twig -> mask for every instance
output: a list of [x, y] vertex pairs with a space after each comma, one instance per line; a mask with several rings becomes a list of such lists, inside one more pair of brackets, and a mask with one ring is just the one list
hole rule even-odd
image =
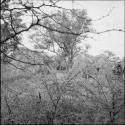
[[13, 113], [12, 112], [7, 100], [6, 96], [4, 96], [4, 100], [5, 100], [8, 111], [9, 115]]
[[91, 32], [89, 33], [97, 34], [101, 34], [113, 31], [125, 32], [125, 30], [121, 29], [117, 29], [113, 28], [115, 29], [110, 29], [98, 32]]
[[17, 66], [8, 61], [8, 63], [17, 69], [24, 70], [24, 68], [17, 67]]
[[111, 13], [115, 7], [113, 7], [109, 10], [108, 14], [107, 14], [104, 16], [98, 18], [94, 20], [91, 21], [99, 21], [106, 17], [110, 16]]

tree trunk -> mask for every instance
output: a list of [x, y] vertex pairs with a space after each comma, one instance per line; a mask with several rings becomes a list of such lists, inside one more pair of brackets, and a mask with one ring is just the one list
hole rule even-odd
[[110, 124], [114, 125], [115, 123], [115, 94], [113, 92], [112, 99], [112, 105], [111, 103], [112, 108], [110, 112], [109, 111], [110, 115]]
[[68, 65], [69, 69], [71, 69], [73, 65], [73, 58], [71, 57], [69, 57], [68, 61]]
[[71, 52], [68, 59], [68, 63], [70, 70], [72, 68], [73, 64], [73, 49], [72, 47]]

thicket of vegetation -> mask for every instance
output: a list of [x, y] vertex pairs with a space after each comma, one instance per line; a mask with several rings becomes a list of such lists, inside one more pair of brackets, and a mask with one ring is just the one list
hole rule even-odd
[[[124, 123], [124, 89], [123, 66], [123, 59], [121, 62], [117, 63], [115, 59], [110, 60], [110, 58], [105, 55], [101, 55], [96, 57], [89, 56], [85, 58], [82, 53], [80, 56], [86, 60], [79, 63], [84, 63], [84, 65], [76, 65], [68, 71], [65, 69], [61, 69], [57, 70], [56, 66], [52, 63], [56, 63], [53, 61], [48, 65], [37, 66], [33, 66], [26, 64], [22, 66], [23, 70], [17, 69], [13, 67], [8, 64], [1, 64], [2, 72], [2, 81], [1, 88], [2, 86], [1, 99], [1, 104], [2, 108], [1, 110], [2, 120], [1, 122], [5, 124], [9, 123], [12, 124], [74, 124], [106, 124], [110, 123], [114, 124]], [[38, 62], [39, 55], [33, 53], [29, 53], [30, 56], [35, 57]], [[24, 55], [17, 53], [20, 59], [24, 58]], [[15, 65], [19, 66], [19, 63], [15, 62]], [[27, 58], [25, 56], [25, 61]], [[23, 48], [23, 52], [25, 51]]]
[[[88, 33], [100, 34], [104, 32], [113, 31], [111, 30], [107, 30], [102, 32], [98, 32], [92, 28], [91, 21], [93, 20], [88, 17], [86, 10], [70, 10], [57, 6], [55, 1], [48, 1], [48, 3], [41, 2], [35, 5], [32, 1], [23, 1], [3, 0], [1, 2], [1, 13], [2, 11], [1, 19], [3, 22], [1, 25], [1, 31], [2, 35], [1, 42], [1, 124], [124, 124], [124, 72], [125, 74], [124, 65], [124, 59], [117, 58], [112, 52], [108, 51], [98, 56], [92, 56], [88, 54], [89, 47], [88, 44], [83, 52], [78, 45], [83, 39], [91, 38]], [[34, 30], [30, 36], [31, 42], [34, 42], [35, 46], [35, 50], [30, 50], [21, 44], [22, 37], [21, 36], [24, 31], [28, 31], [30, 29]], [[32, 19], [31, 25], [28, 27], [23, 22], [21, 16], [24, 16], [31, 13]], [[43, 11], [43, 7], [57, 8], [55, 13], [48, 14]], [[45, 49], [56, 54], [51, 56], [46, 53]], [[121, 29], [113, 29], [113, 30], [123, 32]]]

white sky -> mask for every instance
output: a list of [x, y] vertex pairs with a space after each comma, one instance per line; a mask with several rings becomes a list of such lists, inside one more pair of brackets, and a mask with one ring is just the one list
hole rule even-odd
[[[98, 31], [102, 31], [108, 29], [112, 29], [114, 28], [121, 29], [119, 28], [123, 29], [124, 27], [124, 1], [75, 1], [74, 4], [74, 8], [77, 9], [87, 9], [88, 15], [93, 20], [106, 15], [109, 11], [111, 8], [115, 7], [112, 11], [110, 15], [111, 16], [106, 17], [103, 19], [99, 21], [93, 21], [93, 27]], [[82, 42], [81, 46], [86, 43], [90, 44], [91, 48], [90, 47], [89, 53], [93, 55], [97, 55], [101, 53], [106, 50], [112, 51], [115, 54], [120, 57], [123, 57], [124, 55], [124, 33], [122, 32], [112, 31], [114, 32], [110, 32], [103, 34], [97, 35], [93, 35], [93, 37], [97, 40], [95, 41], [90, 39], [86, 39], [88, 40]], [[61, 1], [59, 4], [59, 6], [62, 6], [66, 8], [72, 8], [73, 6], [71, 1]], [[27, 43], [28, 40], [26, 36], [24, 39], [24, 43]], [[29, 46], [30, 46], [30, 44], [26, 44]]]

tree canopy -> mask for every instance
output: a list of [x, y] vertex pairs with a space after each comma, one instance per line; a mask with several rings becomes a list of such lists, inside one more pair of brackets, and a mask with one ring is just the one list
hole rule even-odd
[[[76, 43], [80, 41], [80, 39], [84, 39], [88, 37], [87, 34], [90, 33], [97, 34], [101, 34], [106, 32], [115, 31], [124, 32], [124, 30], [122, 29], [109, 29], [102, 31], [98, 32], [98, 31], [92, 29], [90, 24], [93, 20], [89, 18], [88, 17], [86, 10], [82, 9], [84, 10], [67, 9], [57, 5], [58, 2], [61, 2], [57, 0], [46, 1], [40, 0], [42, 1], [26, 0], [28, 1], [19, 0], [15, 1], [11, 0], [2, 0], [1, 3], [1, 23], [2, 21], [1, 30], [2, 37], [1, 40], [1, 57], [4, 58], [10, 58], [12, 59], [13, 57], [9, 55], [11, 50], [12, 51], [17, 48], [18, 44], [21, 44], [21, 36], [23, 32], [27, 32], [32, 29], [33, 29], [37, 26], [38, 27], [42, 27], [42, 31], [43, 29], [48, 32], [46, 36], [50, 38], [46, 38], [47, 46], [44, 46], [44, 49], [49, 46], [52, 45], [50, 39], [54, 40], [60, 47], [63, 52], [65, 52], [66, 56], [69, 54], [69, 60], [72, 60], [72, 56], [80, 49], [77, 50]], [[48, 13], [43, 9], [47, 8], [58, 10], [52, 13]], [[27, 20], [24, 20], [23, 17], [27, 17], [31, 19], [31, 20], [27, 25]], [[102, 16], [102, 18], [97, 19], [99, 20], [105, 18], [105, 17], [110, 15], [111, 11], [111, 9], [108, 14], [106, 16]], [[67, 43], [63, 41], [66, 39]], [[59, 42], [57, 41], [60, 40]]]

